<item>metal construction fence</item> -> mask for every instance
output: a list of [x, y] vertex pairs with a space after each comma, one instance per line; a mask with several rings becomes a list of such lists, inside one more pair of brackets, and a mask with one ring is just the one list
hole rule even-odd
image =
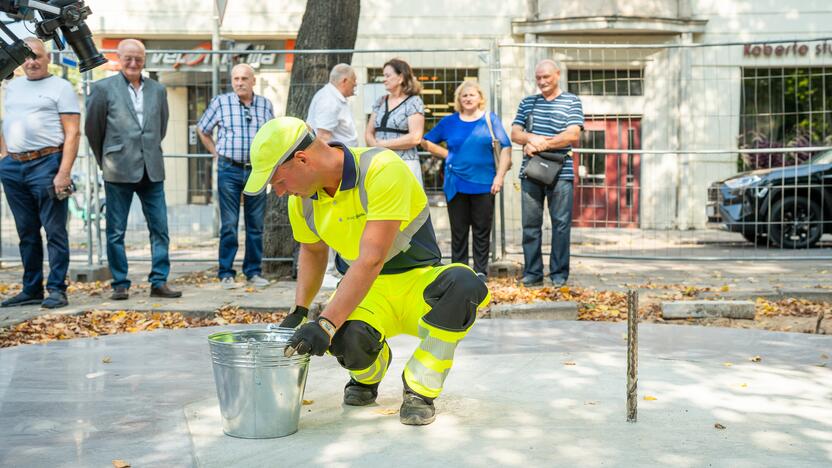
[[[381, 65], [394, 56], [409, 61], [423, 87], [426, 132], [453, 111], [454, 89], [465, 80], [478, 80], [487, 94], [488, 108], [498, 113], [508, 133], [521, 98], [536, 93], [533, 65], [543, 58], [554, 59], [561, 67], [560, 87], [581, 97], [586, 125], [574, 153], [572, 248], [573, 255], [625, 258], [685, 260], [770, 259], [832, 259], [832, 100], [832, 63], [811, 63], [796, 58], [745, 66], [748, 44], [537, 44], [496, 44], [487, 49], [314, 51], [260, 50], [230, 51], [148, 50], [146, 67], [152, 77], [166, 85], [171, 113], [165, 142], [167, 198], [172, 261], [216, 262], [218, 222], [216, 165], [197, 136], [196, 123], [215, 93], [210, 56], [217, 55], [220, 66], [216, 84], [222, 93], [229, 91], [230, 68], [234, 63], [247, 62], [256, 69], [255, 92], [271, 100], [277, 115], [285, 113], [293, 59], [301, 54], [335, 53], [350, 58], [358, 79], [357, 95], [349, 100], [361, 143], [373, 104], [385, 93]], [[104, 214], [106, 207], [101, 178], [82, 137], [81, 153], [72, 172], [79, 191], [70, 199], [70, 239], [75, 261], [105, 262]], [[518, 177], [523, 149], [514, 146], [514, 163], [498, 201], [492, 247], [494, 257], [522, 253], [521, 189]], [[449, 253], [450, 234], [443, 191], [443, 160], [420, 153], [425, 186], [433, 207], [433, 221], [444, 251]], [[127, 240], [130, 261], [149, 260], [149, 238], [138, 200], [129, 214]], [[0, 207], [2, 261], [17, 260], [17, 236], [7, 203]], [[80, 91], [107, 73], [99, 70], [74, 81]], [[544, 216], [544, 253], [552, 230]], [[325, 82], [291, 84], [321, 88]], [[816, 41], [800, 41], [814, 47]]]

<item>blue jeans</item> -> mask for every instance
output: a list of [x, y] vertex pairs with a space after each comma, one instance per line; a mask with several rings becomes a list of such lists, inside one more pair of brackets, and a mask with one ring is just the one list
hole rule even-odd
[[128, 278], [128, 263], [124, 243], [128, 217], [134, 193], [139, 198], [150, 235], [152, 265], [148, 280], [154, 288], [166, 283], [170, 271], [168, 222], [164, 188], [164, 182], [150, 182], [146, 174], [139, 183], [123, 183], [105, 182], [104, 186], [106, 195], [106, 226], [108, 263], [113, 279], [111, 284], [113, 288], [123, 287], [129, 289], [131, 282]]
[[[236, 166], [231, 163], [224, 157], [220, 157], [218, 164], [218, 187], [221, 223], [219, 247], [219, 278], [233, 277], [237, 274], [233, 268], [233, 264], [238, 248], [238, 227], [241, 195], [251, 170]], [[242, 265], [244, 274], [248, 278], [262, 274], [261, 264], [263, 252], [263, 238], [264, 222], [267, 194], [264, 192], [256, 196], [244, 195], [244, 218], [246, 231], [244, 260]]]
[[544, 200], [548, 199], [548, 205], [552, 228], [552, 236], [550, 257], [549, 276], [553, 283], [564, 283], [568, 278], [569, 272], [570, 241], [573, 201], [573, 180], [557, 180], [553, 185], [544, 186], [523, 177], [521, 181], [522, 195], [521, 201], [522, 207], [523, 248], [524, 256], [524, 276], [536, 280], [543, 279], [542, 242], [543, 208]]
[[42, 226], [46, 233], [48, 257], [50, 270], [46, 285], [47, 291], [66, 291], [66, 278], [69, 262], [69, 246], [67, 229], [68, 203], [66, 199], [59, 201], [49, 196], [54, 190], [53, 180], [59, 169], [62, 157], [62, 153], [55, 153], [32, 161], [20, 162], [8, 156], [0, 160], [0, 178], [4, 186], [4, 191], [13, 215], [19, 239], [19, 248], [24, 270], [22, 291], [31, 295], [40, 295], [43, 291], [43, 248], [40, 230]]

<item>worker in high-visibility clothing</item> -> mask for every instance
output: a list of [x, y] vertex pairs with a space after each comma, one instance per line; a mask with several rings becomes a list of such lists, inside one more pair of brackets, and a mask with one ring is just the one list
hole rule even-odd
[[[287, 344], [286, 353], [333, 354], [351, 377], [344, 390], [344, 405], [362, 406], [374, 403], [382, 380], [392, 359], [388, 338], [404, 333], [422, 339], [403, 371], [404, 393], [399, 415], [402, 424], [425, 425], [435, 421], [434, 399], [440, 394], [451, 367], [456, 346], [472, 327], [478, 311], [491, 299], [486, 285], [468, 266], [460, 264], [440, 265], [441, 256], [429, 215], [429, 206], [422, 186], [396, 153], [382, 148], [348, 148], [337, 142], [326, 143], [317, 140], [302, 120], [290, 117], [280, 117], [267, 122], [257, 133], [251, 147], [252, 171], [245, 188], [246, 194], [259, 194], [269, 183], [278, 196], [289, 194], [289, 216], [295, 239], [301, 243], [295, 305], [281, 325], [297, 329]], [[344, 277], [317, 320], [307, 323], [308, 308], [322, 285], [330, 247], [337, 253], [336, 262]]]

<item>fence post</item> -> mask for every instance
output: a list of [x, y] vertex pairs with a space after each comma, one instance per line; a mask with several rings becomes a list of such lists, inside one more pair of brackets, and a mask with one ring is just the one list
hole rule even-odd
[[[500, 50], [498, 40], [493, 40], [491, 48], [491, 96], [492, 108], [498, 117], [502, 118], [501, 79], [501, 71]], [[508, 184], [504, 184], [504, 186], [498, 195], [499, 203], [499, 220], [500, 242], [500, 259], [505, 259], [507, 251], [506, 245], [505, 222], [505, 191]], [[492, 245], [496, 247], [496, 234], [495, 229], [492, 229]], [[492, 261], [496, 253], [496, 249], [492, 246]], [[497, 225], [495, 216], [495, 226]]]
[[[93, 247], [92, 220], [93, 213], [92, 192], [92, 183], [96, 183], [93, 173], [97, 170], [93, 160], [94, 158], [90, 156], [91, 149], [87, 139], [83, 137], [86, 160], [86, 170], [87, 180], [85, 186], [85, 203], [86, 221], [85, 226], [87, 241], [87, 265], [91, 270], [93, 263]], [[90, 72], [84, 72], [82, 75], [82, 88], [84, 93], [85, 99], [88, 97], [89, 87], [89, 76]]]

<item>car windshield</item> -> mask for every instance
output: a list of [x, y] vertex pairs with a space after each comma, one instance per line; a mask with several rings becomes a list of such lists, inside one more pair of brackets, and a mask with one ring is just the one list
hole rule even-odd
[[816, 155], [810, 160], [809, 164], [828, 164], [832, 163], [832, 150], [827, 150]]

